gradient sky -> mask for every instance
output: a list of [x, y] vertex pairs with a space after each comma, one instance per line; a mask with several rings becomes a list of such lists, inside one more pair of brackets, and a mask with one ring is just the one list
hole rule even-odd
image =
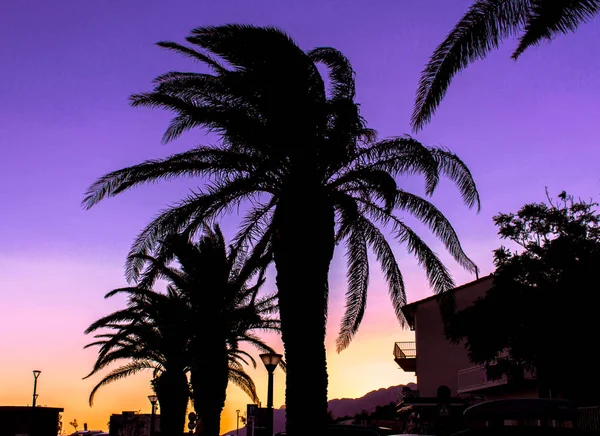
[[[95, 178], [111, 170], [180, 151], [208, 139], [197, 132], [165, 147], [159, 143], [169, 115], [162, 112], [128, 107], [128, 94], [148, 90], [154, 77], [169, 70], [193, 70], [194, 64], [153, 46], [158, 40], [182, 40], [193, 27], [238, 22], [279, 26], [292, 35], [303, 49], [332, 45], [347, 54], [357, 73], [357, 98], [369, 124], [384, 136], [408, 133], [411, 108], [420, 70], [437, 44], [469, 5], [470, 0], [382, 0], [377, 2], [332, 0], [93, 0], [3, 0], [0, 5], [0, 147], [0, 402], [3, 406], [31, 404], [32, 369], [41, 369], [38, 404], [63, 407], [65, 427], [73, 418], [92, 427], [105, 429], [110, 414], [128, 410], [148, 411], [149, 375], [141, 375], [100, 391], [93, 409], [86, 404], [89, 391], [97, 379], [81, 381], [94, 361], [94, 351], [81, 349], [88, 340], [82, 333], [89, 323], [122, 305], [122, 300], [102, 300], [107, 291], [125, 284], [121, 269], [132, 238], [160, 207], [185, 195], [192, 184], [183, 182], [144, 187], [105, 202], [88, 212], [79, 207], [83, 192]], [[491, 218], [495, 213], [513, 211], [526, 202], [543, 200], [545, 185], [556, 193], [563, 189], [584, 197], [598, 196], [600, 65], [596, 42], [600, 36], [599, 21], [528, 52], [516, 63], [509, 59], [510, 42], [456, 79], [433, 120], [416, 138], [427, 144], [448, 146], [469, 164], [482, 195], [482, 211], [478, 214], [463, 207], [455, 190], [444, 183], [433, 200], [453, 222], [467, 251], [486, 275], [492, 268], [492, 250], [500, 245]], [[399, 329], [376, 267], [362, 331], [348, 350], [337, 356], [333, 344], [343, 305], [345, 259], [338, 252], [332, 264], [329, 348], [330, 398], [355, 397], [374, 389], [415, 380], [398, 369], [392, 358], [393, 341], [410, 339], [412, 333]], [[396, 251], [406, 277], [410, 301], [430, 295], [424, 275], [399, 246]], [[239, 390], [231, 387], [223, 417], [223, 431], [235, 427], [235, 410], [249, 402]], [[267, 383], [264, 368], [251, 372], [264, 399]], [[277, 371], [275, 405], [283, 404], [284, 375]], [[459, 284], [473, 279], [450, 260], [448, 264]], [[410, 179], [405, 182], [406, 188], [422, 194], [422, 182]], [[223, 222], [229, 236], [235, 228], [236, 216]], [[279, 339], [270, 337], [271, 344], [281, 351]], [[434, 248], [442, 248], [425, 233]]]

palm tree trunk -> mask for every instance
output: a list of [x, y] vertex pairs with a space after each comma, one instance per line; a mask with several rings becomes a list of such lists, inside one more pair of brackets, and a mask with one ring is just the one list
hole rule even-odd
[[225, 347], [225, 340], [221, 344], [221, 351], [214, 352], [208, 347], [204, 348], [203, 355], [196, 366], [191, 372], [191, 381], [193, 396], [194, 408], [199, 418], [201, 429], [199, 433], [203, 436], [219, 436], [221, 415], [225, 403], [229, 372], [227, 351]]
[[156, 392], [160, 407], [160, 431], [162, 435], [167, 436], [175, 435], [178, 436], [183, 434], [189, 394], [187, 378], [183, 370], [181, 371], [166, 371], [161, 374], [156, 384]]
[[309, 189], [305, 182], [290, 191], [290, 195], [281, 199], [275, 214], [276, 234], [273, 242], [274, 256], [277, 273], [277, 282], [282, 334], [287, 364], [286, 379], [286, 406], [287, 432], [288, 436], [321, 435], [325, 433], [327, 422], [327, 373], [325, 339], [328, 292], [328, 274], [334, 247], [334, 215], [333, 208], [325, 195], [318, 189]]

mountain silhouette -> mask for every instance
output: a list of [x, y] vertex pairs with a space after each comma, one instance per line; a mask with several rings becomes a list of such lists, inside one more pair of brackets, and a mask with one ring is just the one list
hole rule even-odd
[[[346, 416], [353, 416], [362, 412], [363, 410], [369, 413], [374, 412], [376, 407], [387, 405], [391, 402], [398, 402], [399, 395], [403, 387], [407, 387], [414, 390], [418, 387], [413, 382], [406, 385], [401, 385], [393, 386], [372, 391], [359, 398], [351, 398], [333, 399], [328, 402], [328, 407], [334, 419]], [[274, 433], [285, 431], [285, 405], [280, 408], [274, 410]], [[239, 436], [246, 436], [246, 430], [244, 426], [239, 429]], [[235, 429], [224, 434], [223, 436], [236, 436], [236, 431]]]
[[401, 385], [393, 386], [372, 391], [359, 398], [352, 399], [348, 398], [330, 400], [328, 403], [328, 408], [334, 418], [338, 418], [346, 416], [353, 416], [360, 413], [364, 410], [370, 413], [374, 412], [376, 407], [387, 405], [391, 402], [399, 402], [399, 394], [404, 386], [414, 390], [418, 389], [415, 383], [409, 383], [406, 385]]

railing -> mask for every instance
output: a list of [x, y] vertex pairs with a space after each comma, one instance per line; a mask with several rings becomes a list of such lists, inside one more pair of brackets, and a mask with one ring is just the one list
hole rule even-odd
[[402, 390], [399, 394], [398, 402], [403, 402], [412, 399], [419, 398], [420, 394], [418, 390], [414, 390], [407, 388], [403, 390]]
[[507, 376], [504, 375], [497, 379], [488, 379], [486, 368], [482, 365], [478, 365], [457, 371], [458, 381], [458, 393], [464, 393], [476, 390], [507, 384], [508, 380]]
[[578, 412], [577, 427], [583, 429], [593, 431], [600, 431], [600, 406], [594, 406], [592, 407], [582, 407], [578, 408]]
[[394, 355], [395, 359], [399, 359], [416, 358], [416, 346], [415, 342], [396, 342], [394, 348]]

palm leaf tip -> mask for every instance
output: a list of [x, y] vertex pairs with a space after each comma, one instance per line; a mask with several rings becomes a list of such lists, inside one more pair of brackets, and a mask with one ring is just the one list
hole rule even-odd
[[517, 0], [476, 0], [443, 41], [435, 50], [420, 76], [411, 122], [413, 131], [418, 132], [429, 122], [444, 96], [454, 76], [475, 60], [482, 59], [505, 38], [513, 34], [522, 27], [528, 12], [529, 1]]
[[555, 35], [560, 33], [565, 34], [569, 32], [573, 32], [578, 28], [580, 24], [588, 22], [597, 15], [600, 10], [600, 1], [596, 0], [566, 0], [562, 1], [550, 0], [536, 0], [532, 5], [525, 24], [524, 33], [519, 40], [518, 46], [513, 53], [511, 57], [515, 60], [519, 58], [525, 50], [533, 46], [540, 44], [542, 40], [551, 40]]

